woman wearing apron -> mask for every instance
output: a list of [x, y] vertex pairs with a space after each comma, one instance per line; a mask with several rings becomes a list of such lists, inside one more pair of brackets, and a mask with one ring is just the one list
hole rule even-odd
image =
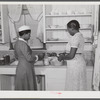
[[16, 69], [15, 85], [15, 90], [37, 90], [36, 80], [35, 75], [34, 66], [35, 60], [36, 62], [39, 58], [39, 56], [32, 55], [32, 51], [27, 43], [27, 42], [30, 38], [31, 30], [29, 26], [23, 25], [25, 26], [21, 26], [19, 29], [19, 36], [20, 36], [18, 40], [16, 42], [14, 46], [14, 51], [15, 55], [18, 60], [18, 65]]
[[58, 59], [59, 61], [64, 60], [67, 62], [67, 66], [65, 67], [67, 67], [66, 72], [67, 70], [66, 75], [66, 82], [65, 87], [66, 85], [65, 90], [68, 91], [85, 91], [86, 89], [86, 64], [82, 54], [84, 49], [84, 40], [83, 36], [79, 31], [80, 25], [78, 21], [76, 20], [71, 20], [67, 25], [67, 29], [69, 33], [71, 36], [69, 41], [67, 45], [66, 46], [66, 51], [69, 51], [69, 53], [64, 55], [62, 54], [63, 55], [59, 55]]

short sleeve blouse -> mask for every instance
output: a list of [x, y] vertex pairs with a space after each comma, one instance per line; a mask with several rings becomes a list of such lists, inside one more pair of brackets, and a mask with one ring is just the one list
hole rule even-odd
[[83, 35], [79, 32], [77, 33], [73, 36], [71, 38], [69, 42], [66, 46], [66, 51], [70, 51], [71, 47], [74, 48], [78, 48], [77, 51], [77, 53], [82, 53], [84, 49], [84, 40]]
[[70, 44], [70, 46], [74, 48], [78, 48], [80, 42], [79, 35], [77, 32], [74, 36], [72, 36]]

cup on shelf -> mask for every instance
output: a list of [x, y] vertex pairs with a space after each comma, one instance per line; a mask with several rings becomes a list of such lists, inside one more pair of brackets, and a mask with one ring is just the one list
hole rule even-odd
[[67, 12], [62, 12], [62, 15], [67, 15]]
[[90, 28], [91, 26], [91, 24], [81, 24], [81, 26], [80, 24], [81, 28]]
[[54, 15], [54, 12], [52, 11], [48, 14], [53, 15]]
[[67, 13], [67, 15], [74, 15], [75, 13], [76, 12], [72, 10], [68, 10]]

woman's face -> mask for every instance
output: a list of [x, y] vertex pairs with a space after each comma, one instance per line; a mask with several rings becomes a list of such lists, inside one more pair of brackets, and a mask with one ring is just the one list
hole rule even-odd
[[70, 35], [74, 35], [73, 30], [72, 28], [67, 27], [67, 31], [68, 31]]
[[31, 32], [27, 33], [29, 34], [24, 34], [24, 38], [25, 40], [29, 40], [31, 36]]

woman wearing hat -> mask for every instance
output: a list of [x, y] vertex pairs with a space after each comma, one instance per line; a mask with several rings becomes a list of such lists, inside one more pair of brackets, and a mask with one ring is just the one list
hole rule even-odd
[[14, 50], [15, 56], [18, 60], [18, 65], [16, 70], [15, 85], [15, 90], [37, 90], [36, 80], [35, 75], [34, 68], [34, 64], [37, 60], [41, 60], [43, 58], [43, 54], [42, 56], [37, 55], [39, 56], [35, 55], [33, 57], [32, 52], [32, 51], [27, 43], [27, 42], [30, 38], [31, 30], [29, 26], [23, 25], [25, 26], [21, 26], [19, 29], [19, 38], [16, 42], [14, 46]]

